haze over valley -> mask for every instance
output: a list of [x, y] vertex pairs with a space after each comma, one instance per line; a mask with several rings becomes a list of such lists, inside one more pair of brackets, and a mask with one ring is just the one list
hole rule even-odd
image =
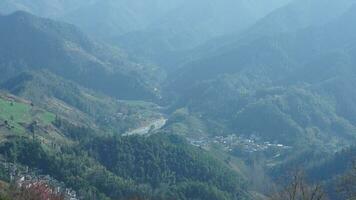
[[356, 0], [98, 0], [0, 0], [0, 200], [25, 199], [52, 200], [57, 199], [136, 200], [354, 200], [356, 196], [356, 62]]

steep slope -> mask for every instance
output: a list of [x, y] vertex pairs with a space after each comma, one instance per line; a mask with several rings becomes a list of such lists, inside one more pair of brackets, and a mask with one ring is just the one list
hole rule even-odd
[[[343, 87], [354, 83], [355, 72], [354, 68], [355, 64], [354, 56], [356, 27], [352, 21], [355, 17], [355, 7], [353, 7], [340, 17], [321, 27], [308, 28], [295, 32], [262, 37], [252, 41], [237, 43], [233, 48], [229, 47], [220, 49], [219, 54], [192, 62], [182, 68], [179, 73], [175, 73], [173, 80], [169, 86], [169, 90], [178, 91], [178, 107], [187, 106], [194, 112], [229, 125], [234, 128], [230, 131], [245, 134], [257, 134], [268, 139], [286, 142], [293, 145], [307, 144], [310, 140], [323, 146], [327, 144], [338, 148], [335, 142], [324, 142], [328, 138], [333, 138], [341, 145], [355, 140], [354, 104], [342, 97], [355, 93], [348, 87]], [[312, 138], [317, 137], [316, 142]], [[349, 98], [354, 99], [353, 95]]]
[[108, 0], [106, 1], [97, 1], [92, 4], [87, 4], [62, 17], [62, 19], [71, 23], [75, 24], [91, 35], [104, 39], [108, 39], [113, 37], [117, 37], [126, 33], [143, 29], [160, 18], [165, 15], [171, 10], [181, 5], [186, 0], [164, 0], [166, 1], [158, 0], [137, 1], [123, 0]]
[[320, 27], [334, 20], [342, 15], [356, 3], [351, 0], [332, 1], [326, 0], [298, 0], [296, 1], [292, 1], [286, 5], [273, 11], [266, 16], [259, 20], [245, 31], [241, 33], [235, 34], [234, 33], [213, 39], [196, 48], [182, 54], [179, 59], [181, 62], [185, 63], [189, 60], [194, 60], [215, 55], [224, 51], [229, 51], [239, 45], [247, 44], [259, 38], [279, 34], [298, 31], [298, 30], [313, 26]]
[[[232, 171], [222, 162], [213, 158], [205, 152], [188, 144], [182, 138], [162, 134], [149, 137], [120, 137], [104, 136], [84, 127], [79, 127], [56, 121], [51, 124], [46, 123], [46, 127], [53, 127], [58, 131], [62, 131], [60, 135], [63, 140], [55, 139], [43, 140], [42, 135], [46, 138], [53, 135], [51, 132], [42, 133], [42, 120], [36, 124], [35, 137], [31, 138], [32, 133], [14, 133], [11, 127], [4, 127], [10, 130], [4, 133], [1, 126], [0, 154], [2, 158], [0, 162], [1, 177], [10, 182], [10, 173], [16, 181], [21, 181], [22, 176], [26, 176], [26, 181], [31, 181], [35, 184], [43, 180], [56, 180], [61, 181], [61, 185], [53, 185], [57, 188], [69, 187], [75, 190], [80, 198], [105, 200], [112, 199], [130, 199], [134, 198], [153, 199], [212, 199], [216, 200], [233, 199], [249, 199], [243, 179], [236, 172]], [[20, 112], [23, 104], [6, 102], [10, 106], [2, 109], [15, 109]], [[27, 117], [29, 113], [18, 113]], [[48, 176], [41, 175], [37, 173], [44, 173]], [[44, 114], [37, 111], [37, 115]], [[15, 175], [11, 170], [16, 170]], [[4, 116], [2, 112], [0, 119]], [[16, 121], [20, 119], [15, 116]]]
[[246, 35], [251, 35], [255, 38], [266, 35], [273, 35], [277, 33], [291, 32], [311, 26], [321, 26], [327, 23], [336, 19], [342, 15], [351, 7], [356, 3], [351, 0], [342, 0], [338, 1], [326, 0], [296, 0], [298, 1], [293, 1], [287, 5], [279, 9], [257, 22], [252, 28], [247, 31]]
[[233, 1], [229, 0], [216, 1], [210, 0], [207, 1], [198, 0], [194, 1], [186, 1], [179, 6], [144, 29], [135, 32], [131, 32], [121, 37], [114, 38], [113, 41], [129, 51], [137, 53], [144, 57], [153, 59], [155, 61], [163, 61], [172, 54], [169, 53], [193, 48], [215, 37], [236, 32], [240, 33], [273, 10], [288, 3], [290, 0], [276, 0], [267, 2], [259, 0], [248, 1], [244, 0]]
[[[264, 36], [250, 42], [245, 43], [244, 41], [235, 44], [234, 48], [221, 48], [217, 54], [191, 62], [180, 70], [181, 77], [178, 76], [177, 80], [184, 79], [185, 84], [215, 77], [220, 74], [229, 73], [244, 73], [248, 74], [252, 77], [261, 75], [261, 78], [265, 77], [274, 81], [280, 80], [291, 71], [303, 71], [306, 69], [315, 71], [323, 65], [327, 64], [336, 69], [335, 65], [339, 61], [343, 61], [341, 68], [350, 67], [351, 60], [347, 58], [353, 54], [353, 48], [355, 41], [354, 33], [356, 28], [351, 21], [355, 7], [353, 7], [340, 18], [326, 25], [319, 28], [309, 28], [291, 33], [279, 34], [271, 36]], [[292, 80], [297, 80], [304, 77], [296, 77]], [[326, 56], [331, 60], [325, 61]], [[324, 71], [321, 73], [329, 73], [329, 71]], [[326, 62], [316, 64], [316, 62], [322, 62]], [[310, 76], [314, 75], [311, 72]], [[197, 73], [200, 71], [204, 73]]]
[[152, 103], [141, 102], [137, 101], [133, 102], [129, 101], [116, 100], [104, 95], [82, 87], [75, 83], [57, 76], [47, 71], [33, 71], [29, 72], [23, 72], [0, 85], [0, 89], [4, 89], [16, 95], [30, 100], [35, 104], [49, 110], [65, 119], [74, 123], [89, 126], [95, 129], [99, 129], [118, 134], [122, 134], [129, 130], [141, 127], [155, 120], [162, 118], [159, 107]]
[[355, 182], [355, 175], [356, 169], [355, 163], [356, 149], [354, 145], [353, 146], [343, 149], [340, 151], [330, 155], [321, 154], [316, 152], [314, 148], [306, 151], [302, 153], [302, 156], [291, 158], [288, 162], [276, 168], [272, 172], [275, 177], [279, 177], [286, 173], [289, 174], [291, 169], [299, 168], [304, 170], [306, 176], [308, 180], [313, 183], [317, 183], [321, 184], [324, 188], [327, 196], [331, 199], [339, 200], [348, 199], [344, 195], [349, 192], [352, 193], [354, 192]]
[[[355, 28], [351, 22], [352, 13], [355, 9], [355, 6], [346, 12], [339, 19], [330, 21], [325, 25], [320, 24], [313, 29], [313, 26], [299, 30], [291, 28], [289, 33], [277, 32], [271, 35], [263, 35], [259, 37], [252, 36], [236, 42], [232, 42], [227, 46], [219, 48], [215, 52], [211, 52], [201, 58], [191, 62], [182, 67], [181, 71], [190, 70], [190, 72], [185, 74], [197, 75], [196, 79], [204, 78], [208, 78], [217, 74], [229, 72], [231, 73], [245, 71], [254, 71], [250, 68], [255, 68], [259, 69], [264, 65], [266, 75], [270, 77], [279, 78], [291, 69], [295, 70], [300, 67], [313, 60], [318, 60], [314, 57], [318, 56], [321, 62], [323, 57], [318, 54], [326, 54], [329, 52], [345, 49], [349, 51], [355, 40], [353, 35]], [[253, 35], [254, 31], [250, 30], [261, 28], [260, 23], [265, 24], [274, 23], [269, 21], [262, 23], [271, 17], [267, 17], [261, 22], [257, 24], [246, 33]], [[279, 24], [271, 30], [280, 30]], [[196, 72], [201, 71], [203, 67], [205, 72], [201, 74]], [[259, 31], [255, 33], [264, 33], [267, 31]], [[225, 61], [222, 64], [217, 62], [221, 60]], [[185, 80], [191, 79], [188, 75]], [[279, 18], [288, 19], [286, 16]], [[304, 14], [295, 14], [299, 16]], [[303, 23], [303, 26], [309, 26]], [[281, 70], [276, 70], [278, 68]]]
[[61, 132], [52, 125], [55, 120], [55, 115], [37, 106], [34, 106], [31, 102], [7, 93], [1, 92], [0, 95], [0, 123], [1, 141], [5, 141], [12, 136], [21, 136], [35, 137], [40, 138], [47, 143], [51, 142], [60, 141], [64, 143], [69, 141], [64, 137], [62, 136]]
[[309, 168], [308, 172], [311, 179], [318, 180], [329, 180], [339, 178], [338, 176], [341, 175], [351, 169], [355, 161], [356, 157], [356, 147], [354, 146], [349, 147], [351, 148], [347, 148], [339, 152], [328, 158], [323, 159], [321, 162]]
[[0, 31], [1, 54], [0, 59], [0, 65], [2, 72], [0, 79], [4, 80], [24, 70], [44, 69], [89, 88], [117, 97], [124, 99], [152, 99], [155, 95], [153, 90], [153, 86], [149, 84], [152, 79], [151, 75], [156, 76], [158, 73], [154, 71], [154, 68], [145, 66], [131, 62], [123, 53], [116, 49], [96, 43], [91, 40], [73, 26], [66, 24], [57, 22], [47, 19], [39, 18], [27, 13], [19, 11], [11, 15], [0, 17], [0, 24], [3, 28]]

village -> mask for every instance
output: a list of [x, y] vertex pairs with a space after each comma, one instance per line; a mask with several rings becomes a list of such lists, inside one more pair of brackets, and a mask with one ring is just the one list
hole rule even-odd
[[276, 157], [280, 156], [280, 153], [288, 150], [292, 149], [292, 147], [275, 142], [264, 141], [259, 137], [254, 135], [248, 136], [232, 134], [231, 135], [225, 136], [203, 137], [198, 139], [194, 139], [188, 138], [188, 141], [193, 145], [200, 148], [207, 149], [212, 145], [220, 145], [224, 151], [236, 154], [236, 153], [241, 154], [249, 154], [262, 152], [263, 153], [273, 153], [271, 156]]
[[39, 187], [44, 188], [45, 192], [49, 193], [63, 196], [63, 200], [78, 200], [76, 191], [66, 187], [64, 183], [59, 181], [48, 175], [41, 175], [38, 171], [29, 169], [28, 167], [21, 166], [11, 163], [3, 161], [0, 161], [0, 170], [6, 174], [1, 174], [7, 176], [11, 184], [15, 184], [19, 188], [37, 188]]

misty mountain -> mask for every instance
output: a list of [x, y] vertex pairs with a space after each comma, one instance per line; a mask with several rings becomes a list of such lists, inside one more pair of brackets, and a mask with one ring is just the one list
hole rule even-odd
[[11, 13], [19, 10], [29, 12], [36, 15], [44, 17], [59, 17], [64, 15], [69, 12], [85, 5], [89, 3], [93, 3], [95, 0], [53, 0], [49, 1], [45, 0], [30, 0], [32, 1], [24, 0], [4, 0], [0, 2], [0, 13], [7, 14], [11, 14]]
[[[117, 37], [128, 32], [140, 30], [153, 23], [173, 9], [180, 6], [186, 0], [170, 0], [166, 1], [158, 0], [136, 1], [122, 0], [106, 0], [108, 1], [92, 0], [87, 1], [79, 0], [56, 0], [52, 1], [40, 0], [29, 1], [23, 0], [5, 0], [0, 3], [0, 13], [9, 14], [15, 11], [25, 11], [41, 17], [48, 17], [67, 22], [75, 25], [79, 27], [85, 32], [95, 37], [102, 39], [107, 39], [113, 37]], [[96, 16], [92, 14], [96, 12]]]
[[1, 0], [0, 8], [0, 199], [12, 199], [24, 193], [28, 196], [35, 190], [46, 187], [45, 192], [57, 192], [60, 200], [64, 191], [69, 199], [88, 199], [109, 200], [113, 199], [242, 200], [290, 200], [279, 196], [294, 189], [288, 185], [292, 178], [304, 182], [300, 196], [308, 195], [315, 185], [323, 189], [322, 194], [336, 200], [342, 200], [346, 190], [341, 193], [334, 188], [353, 188], [356, 180], [352, 165], [355, 154], [356, 134], [356, 26], [356, 2], [352, 0], [193, 0], [12, 0]]
[[[353, 54], [353, 46], [355, 39], [354, 34], [355, 28], [351, 22], [354, 9], [356, 6], [352, 7], [340, 17], [323, 26], [312, 27], [298, 30], [294, 32], [286, 33], [279, 33], [269, 36], [263, 36], [251, 41], [240, 41], [228, 46], [220, 48], [215, 55], [208, 54], [205, 58], [198, 59], [187, 64], [179, 70], [182, 74], [181, 78], [190, 83], [194, 81], [212, 78], [220, 74], [242, 72], [250, 74], [252, 76], [257, 76], [262, 67], [264, 71], [262, 75], [274, 81], [278, 81], [291, 71], [296, 71], [311, 62], [322, 61], [327, 54], [335, 54], [330, 59], [346, 60], [335, 55]], [[193, 74], [198, 74], [192, 79], [189, 77]], [[193, 73], [194, 72], [201, 71], [205, 73]], [[259, 22], [255, 27], [260, 27]], [[216, 60], [223, 61], [218, 63], [217, 64]], [[324, 74], [329, 71], [323, 71]], [[341, 50], [345, 52], [338, 52]], [[294, 79], [299, 80], [299, 78]]]
[[215, 37], [233, 33], [239, 34], [260, 19], [268, 14], [272, 11], [288, 3], [291, 0], [275, 0], [267, 3], [260, 0], [248, 1], [244, 0], [234, 1], [227, 0], [223, 1], [194, 1], [176, 0], [164, 1], [158, 0], [142, 1], [128, 1], [124, 0], [116, 1], [96, 1], [84, 2], [79, 0], [73, 1], [59, 1], [43, 2], [40, 0], [30, 3], [21, 0], [5, 1], [2, 7], [4, 13], [10, 13], [15, 10], [24, 10], [40, 16], [50, 17], [68, 22], [74, 24], [79, 27], [85, 32], [99, 39], [104, 40], [126, 49], [131, 53], [150, 60], [163, 64], [167, 64], [166, 60], [175, 59], [170, 51], [185, 50], [195, 47]]
[[[294, 143], [303, 138], [310, 138], [314, 134], [322, 145], [326, 144], [324, 140], [331, 137], [339, 138], [344, 137], [346, 142], [350, 138], [356, 139], [352, 133], [356, 130], [353, 115], [355, 105], [348, 100], [354, 98], [353, 90], [346, 86], [354, 83], [355, 70], [354, 49], [356, 28], [351, 21], [355, 18], [355, 7], [351, 7], [347, 12], [323, 26], [306, 28], [295, 32], [264, 36], [250, 42], [241, 41], [233, 49], [231, 46], [220, 49], [218, 54], [192, 62], [181, 68], [175, 75], [168, 87], [170, 91], [177, 91], [178, 100], [177, 106], [187, 105], [193, 112], [200, 113], [229, 125], [233, 131], [245, 134], [256, 134], [275, 140]], [[301, 144], [309, 143], [306, 141]]]
[[213, 38], [232, 33], [240, 33], [260, 19], [275, 9], [287, 4], [289, 0], [277, 0], [268, 2], [257, 0], [249, 1], [243, 0], [233, 1], [229, 0], [215, 1], [203, 1], [197, 0], [195, 1], [186, 1], [180, 6], [172, 10], [167, 14], [160, 18], [144, 29], [134, 32], [129, 33], [120, 37], [113, 38], [114, 42], [133, 53], [138, 53], [144, 57], [152, 58], [159, 61], [170, 55], [169, 53], [193, 48], [204, 43]]
[[229, 34], [210, 40], [202, 45], [188, 52], [185, 52], [181, 55], [180, 62], [190, 60], [194, 60], [198, 58], [213, 56], [214, 54], [218, 54], [233, 48], [239, 45], [246, 44], [265, 36], [271, 36], [284, 33], [291, 33], [306, 28], [315, 26], [320, 27], [334, 20], [339, 17], [355, 4], [355, 2], [351, 0], [342, 0], [337, 2], [333, 1], [313, 0], [299, 0], [297, 1], [292, 1], [286, 5], [276, 9], [258, 21], [246, 30], [241, 33], [236, 34], [236, 33]]
[[[86, 87], [94, 89], [110, 95], [122, 98], [150, 98], [154, 97], [152, 85], [147, 85], [150, 78], [150, 73], [155, 75], [154, 68], [150, 68], [133, 62], [128, 59], [125, 54], [114, 48], [94, 42], [73, 26], [63, 23], [56, 22], [48, 19], [39, 18], [27, 13], [20, 11], [7, 16], [1, 16], [0, 23], [3, 28], [0, 32], [1, 51], [0, 65], [2, 70], [1, 79], [3, 80], [12, 76], [23, 70], [32, 70], [45, 69], [65, 78], [76, 82]], [[144, 77], [139, 73], [145, 73]]]
[[[97, 1], [94, 3], [85, 5], [73, 11], [69, 14], [63, 15], [62, 19], [79, 26], [81, 29], [94, 36], [106, 40], [111, 38], [120, 36], [127, 33], [144, 29], [148, 26], [164, 16], [173, 9], [180, 6], [186, 0], [165, 0], [167, 1], [157, 0], [137, 1], [123, 0], [110, 0], [106, 1]], [[97, 13], [94, 16], [93, 13]]]
[[288, 32], [293, 32], [305, 28], [316, 26], [323, 26], [331, 21], [335, 20], [342, 15], [356, 3], [352, 0], [341, 0], [337, 2], [329, 0], [321, 1], [323, 0], [301, 0], [299, 1], [293, 1], [285, 6], [278, 9], [273, 12], [258, 22], [245, 33], [245, 35], [250, 35], [247, 37], [254, 39], [262, 36], [271, 35]]
[[[250, 199], [242, 175], [235, 170], [230, 169], [225, 163], [204, 151], [192, 146], [182, 138], [157, 132], [153, 137], [119, 136], [123, 132], [144, 126], [151, 120], [162, 116], [155, 104], [137, 100], [154, 98], [154, 94], [149, 92], [154, 85], [149, 79], [149, 73], [154, 72], [152, 67], [147, 72], [143, 66], [130, 61], [123, 52], [109, 46], [97, 43], [87, 37], [74, 26], [35, 16], [21, 11], [0, 17], [0, 25], [5, 28], [0, 31], [1, 54], [0, 58], [1, 80], [0, 88], [13, 94], [1, 93], [0, 100], [0, 133], [4, 141], [0, 145], [0, 151], [7, 163], [17, 163], [13, 165], [21, 171], [23, 165], [47, 174], [51, 180], [59, 180], [61, 184], [74, 189], [80, 197], [98, 199], [137, 198], [171, 198], [226, 199], [237, 198]], [[1, 164], [0, 178], [6, 181], [10, 180]], [[123, 101], [116, 98], [133, 98], [137, 101]], [[34, 177], [38, 175], [31, 174], [26, 177]], [[1, 190], [0, 197], [5, 194]], [[144, 77], [139, 74], [144, 73]]]

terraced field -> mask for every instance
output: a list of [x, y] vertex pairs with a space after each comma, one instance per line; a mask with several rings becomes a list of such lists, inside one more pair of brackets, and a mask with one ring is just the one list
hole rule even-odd
[[30, 102], [24, 99], [4, 93], [0, 93], [0, 138], [1, 142], [7, 141], [9, 139], [15, 137], [26, 137], [30, 138], [35, 137], [39, 140], [46, 144], [52, 144], [57, 143], [59, 144], [68, 143], [68, 141], [63, 135], [53, 124], [56, 118], [56, 115], [38, 107], [34, 105]]

